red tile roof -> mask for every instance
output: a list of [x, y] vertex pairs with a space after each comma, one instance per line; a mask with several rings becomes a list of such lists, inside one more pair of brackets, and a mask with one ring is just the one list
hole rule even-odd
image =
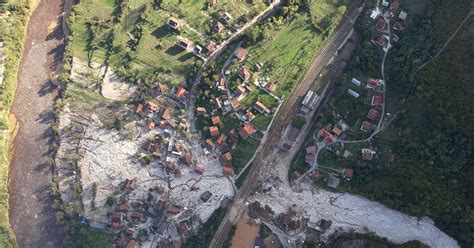
[[143, 111], [143, 104], [137, 104], [135, 111], [137, 113], [142, 113]]
[[146, 127], [150, 130], [153, 130], [155, 127], [155, 123], [152, 121], [148, 121], [146, 126], [148, 126]]
[[241, 47], [239, 47], [236, 51], [234, 55], [241, 61], [245, 59], [248, 53], [247, 50]]
[[221, 121], [220, 117], [218, 116], [213, 116], [211, 119], [213, 125], [216, 125], [220, 123]]
[[373, 108], [371, 109], [370, 109], [368, 113], [367, 118], [371, 120], [376, 120], [379, 114], [379, 111]]
[[353, 169], [347, 168], [345, 169], [344, 170], [344, 177], [349, 178], [347, 179], [351, 179], [352, 178], [354, 173]]
[[244, 124], [244, 125], [239, 131], [239, 135], [244, 139], [245, 139], [249, 136], [255, 133], [256, 131], [256, 129], [251, 125], [247, 123], [248, 124]]
[[230, 176], [231, 174], [232, 176], [233, 170], [231, 167], [224, 166], [226, 167], [223, 167], [223, 171], [224, 175]]
[[202, 175], [204, 171], [204, 168], [202, 167], [196, 166], [194, 170], [195, 173]]
[[372, 98], [371, 105], [374, 106], [378, 106], [382, 104], [382, 96], [380, 96], [376, 95], [378, 96], [373, 96]]
[[230, 161], [232, 160], [232, 156], [230, 152], [228, 152], [224, 153], [221, 157], [223, 162], [224, 161], [225, 162]]
[[211, 126], [209, 129], [211, 137], [213, 137], [219, 135], [219, 128], [216, 126]]
[[251, 77], [251, 73], [245, 68], [241, 68], [239, 71], [239, 76], [242, 80], [246, 81], [250, 79]]
[[218, 32], [220, 32], [225, 28], [223, 24], [218, 21], [214, 24], [214, 29]]
[[181, 89], [180, 87], [176, 94], [176, 97], [180, 98], [184, 96], [186, 92], [186, 88], [185, 90], [182, 86]]
[[361, 130], [365, 132], [369, 132], [370, 131], [372, 127], [372, 123], [368, 122], [369, 121], [365, 121], [362, 123]]
[[152, 101], [148, 101], [147, 106], [148, 104], [148, 109], [153, 112], [156, 112], [158, 109], [158, 104], [156, 102]]

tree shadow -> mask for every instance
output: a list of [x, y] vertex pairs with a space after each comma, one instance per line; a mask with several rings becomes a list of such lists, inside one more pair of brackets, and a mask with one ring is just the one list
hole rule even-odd
[[190, 59], [194, 56], [192, 53], [187, 53], [183, 55], [178, 58], [178, 59], [180, 62], [184, 62]]
[[50, 80], [46, 80], [41, 86], [37, 93], [39, 97], [42, 97], [53, 92], [57, 89], [57, 85], [56, 85]]
[[168, 48], [165, 52], [170, 55], [173, 56], [175, 56], [182, 52], [183, 52], [184, 49], [175, 44], [175, 45], [172, 46]]
[[165, 24], [160, 27], [154, 30], [151, 34], [152, 35], [156, 38], [158, 39], [166, 37], [171, 35], [170, 30], [170, 28]]

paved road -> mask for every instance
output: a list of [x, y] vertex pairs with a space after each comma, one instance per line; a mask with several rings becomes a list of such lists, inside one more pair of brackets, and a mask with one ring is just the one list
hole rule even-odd
[[249, 174], [240, 189], [222, 222], [211, 243], [210, 247], [221, 247], [225, 241], [231, 226], [240, 216], [244, 208], [245, 199], [252, 193], [253, 193], [266, 177], [275, 175], [274, 163], [279, 161], [282, 157], [277, 146], [284, 131], [292, 119], [293, 115], [297, 112], [301, 99], [307, 92], [322, 70], [346, 39], [353, 27], [355, 20], [360, 13], [359, 9], [365, 2], [365, 0], [358, 0], [351, 8], [331, 37], [327, 40], [326, 44], [315, 57], [308, 71], [303, 79], [283, 105], [275, 124], [270, 131], [269, 136], [262, 150], [257, 155], [254, 161], [254, 165], [250, 169]]
[[10, 202], [10, 210], [9, 214], [12, 227], [16, 234], [20, 247], [61, 247], [63, 236], [63, 230], [55, 222], [55, 213], [51, 206], [50, 184], [52, 176], [52, 171], [48, 158], [52, 142], [53, 108], [54, 102], [58, 94], [57, 89], [51, 81], [51, 76], [61, 63], [64, 49], [64, 43], [61, 20], [63, 0], [41, 0], [38, 7], [33, 13], [28, 24], [27, 33], [23, 55], [18, 76], [18, 86], [11, 112], [16, 116], [19, 126], [19, 130], [13, 142], [9, 182]]

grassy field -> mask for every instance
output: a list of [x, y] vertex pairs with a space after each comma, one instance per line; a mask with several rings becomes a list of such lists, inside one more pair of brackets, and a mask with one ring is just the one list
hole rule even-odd
[[0, 105], [0, 126], [2, 133], [0, 137], [0, 247], [17, 247], [15, 235], [10, 225], [8, 217], [8, 200], [9, 196], [8, 191], [8, 179], [9, 165], [8, 156], [10, 136], [8, 118], [8, 116], [16, 89], [17, 73], [20, 61], [25, 35], [25, 28], [28, 18], [28, 13], [27, 5], [21, 1], [10, 1], [9, 3], [0, 4], [0, 13], [2, 14], [9, 10], [11, 13], [8, 20], [0, 18], [0, 40], [4, 42], [4, 54], [7, 55], [4, 61], [5, 69], [3, 84], [1, 88], [0, 96], [1, 100]]

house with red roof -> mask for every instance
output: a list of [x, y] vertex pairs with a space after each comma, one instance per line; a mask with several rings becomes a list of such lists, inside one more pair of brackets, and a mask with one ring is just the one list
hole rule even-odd
[[246, 58], [248, 53], [247, 50], [241, 47], [240, 47], [235, 51], [234, 55], [241, 63]]
[[211, 137], [218, 136], [219, 134], [219, 128], [216, 126], [212, 126], [209, 128], [210, 134]]
[[241, 69], [240, 67], [239, 73], [239, 77], [245, 82], [249, 80], [250, 80], [251, 76], [251, 74], [246, 68], [242, 67]]
[[382, 96], [378, 95], [377, 96], [373, 96], [372, 98], [371, 105], [374, 106], [380, 106], [382, 103]]
[[180, 98], [184, 97], [184, 96], [186, 93], [187, 92], [185, 88], [181, 87], [180, 87], [177, 92], [176, 95], [176, 97]]
[[367, 133], [371, 131], [372, 129], [372, 123], [371, 123], [368, 121], [364, 121], [362, 124], [360, 129], [365, 132]]
[[377, 119], [379, 114], [379, 111], [374, 108], [373, 108], [371, 109], [370, 109], [367, 115], [367, 118], [373, 121]]
[[239, 135], [244, 139], [245, 139], [250, 136], [254, 134], [257, 130], [251, 124], [247, 123], [242, 126], [242, 127], [239, 131]]
[[233, 171], [232, 167], [229, 167], [225, 166], [224, 165], [223, 170], [224, 175], [229, 176], [231, 176], [233, 173]]

